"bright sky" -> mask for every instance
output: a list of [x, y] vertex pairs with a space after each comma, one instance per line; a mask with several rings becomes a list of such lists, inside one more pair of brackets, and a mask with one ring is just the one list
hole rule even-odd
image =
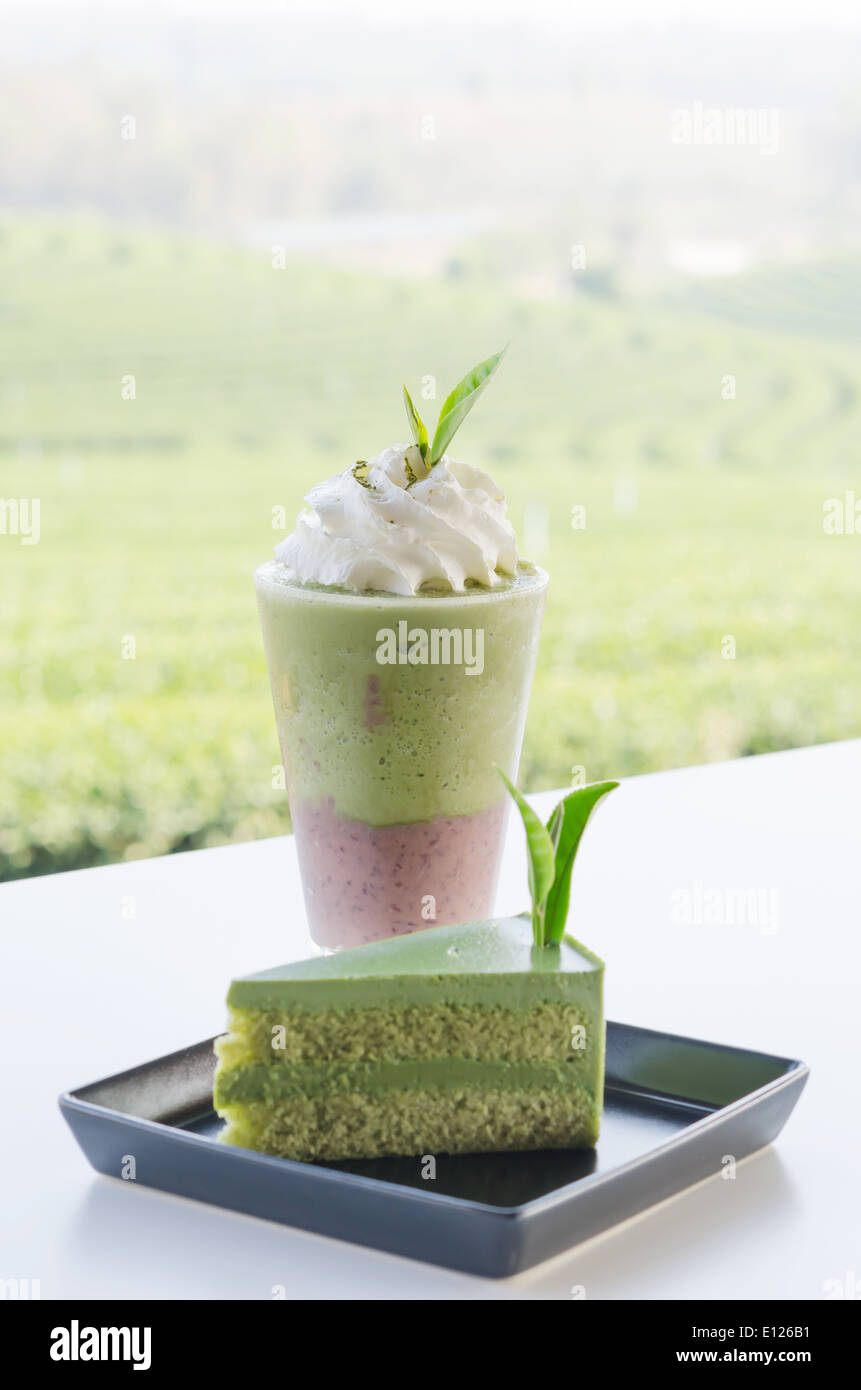
[[389, 19], [417, 27], [432, 26], [434, 19], [495, 22], [514, 19], [552, 21], [569, 28], [581, 25], [660, 22], [672, 19], [720, 24], [740, 23], [780, 27], [787, 24], [861, 24], [861, 0], [417, 0], [411, 6], [407, 0], [145, 0], [128, 0], [120, 6], [109, 0], [0, 0], [0, 11], [12, 14], [16, 10], [98, 14], [99, 10], [131, 20], [137, 14], [153, 17], [262, 15], [267, 13], [285, 16], [366, 15], [370, 20]]
[[646, 22], [669, 19], [704, 20], [713, 23], [741, 22], [755, 24], [861, 22], [860, 0], [422, 0], [412, 7], [403, 0], [171, 0], [160, 0], [147, 6], [151, 13], [161, 7], [175, 13], [228, 13], [270, 10], [278, 13], [351, 14], [432, 25], [434, 17], [495, 20], [508, 19], [552, 18], [568, 27], [580, 24]]

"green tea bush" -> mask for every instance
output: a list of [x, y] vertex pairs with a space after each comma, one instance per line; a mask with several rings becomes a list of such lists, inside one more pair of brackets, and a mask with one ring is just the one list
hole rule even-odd
[[[406, 434], [399, 389], [431, 374], [446, 384], [517, 331], [492, 395], [462, 430], [457, 452], [489, 467], [505, 489], [524, 550], [551, 570], [552, 582], [520, 780], [528, 790], [566, 785], [580, 766], [592, 781], [858, 734], [859, 717], [849, 678], [860, 658], [861, 537], [823, 533], [823, 501], [851, 487], [861, 406], [861, 356], [853, 343], [753, 330], [678, 306], [666, 311], [592, 296], [547, 303], [506, 300], [476, 277], [449, 285], [347, 273], [300, 263], [273, 271], [268, 257], [97, 228], [10, 221], [0, 244], [5, 333], [0, 348], [0, 497], [40, 499], [40, 543], [0, 533], [0, 876], [7, 878], [278, 834], [289, 825], [251, 578], [293, 519], [310, 484]], [[134, 398], [120, 394], [133, 375]]]

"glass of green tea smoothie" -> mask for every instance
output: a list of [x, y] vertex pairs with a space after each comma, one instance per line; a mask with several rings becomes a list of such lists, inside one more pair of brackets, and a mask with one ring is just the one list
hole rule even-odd
[[397, 445], [313, 488], [295, 530], [254, 576], [310, 931], [320, 948], [340, 949], [427, 927], [485, 918], [492, 913], [508, 798], [498, 769], [516, 778], [547, 585], [545, 572], [518, 559], [503, 495], [486, 473], [442, 455], [432, 463], [419, 438], [414, 445]]

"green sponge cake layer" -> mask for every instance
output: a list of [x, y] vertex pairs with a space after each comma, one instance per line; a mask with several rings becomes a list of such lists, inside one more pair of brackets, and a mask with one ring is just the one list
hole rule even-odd
[[568, 938], [560, 946], [535, 948], [527, 919], [509, 919], [428, 930], [235, 980], [229, 991], [230, 1032], [218, 1041], [214, 1105], [227, 1124], [224, 1141], [304, 1160], [593, 1145], [597, 1136], [603, 1086], [602, 962]]
[[553, 1060], [569, 1054], [576, 1028], [600, 1027], [600, 1017], [586, 988], [582, 999], [568, 1004], [541, 1002], [530, 1009], [479, 1004], [393, 1005], [387, 1009], [378, 1005], [363, 1009], [277, 1010], [251, 1011], [230, 1009], [228, 1019], [229, 1033], [217, 1041], [217, 1052], [223, 1064], [235, 1067], [253, 1062], [368, 1061], [432, 1058], [451, 1055], [470, 1059], [495, 1058], [502, 1060], [535, 1059]]
[[337, 1161], [345, 1158], [557, 1149], [593, 1146], [597, 1139], [600, 1108], [590, 1093], [575, 1087], [567, 1089], [495, 1091], [466, 1088], [436, 1091], [406, 1089], [381, 1095], [347, 1094], [322, 1101], [305, 1097], [271, 1104], [261, 1101], [226, 1106], [221, 1112], [228, 1123], [222, 1137], [226, 1142], [301, 1161]]

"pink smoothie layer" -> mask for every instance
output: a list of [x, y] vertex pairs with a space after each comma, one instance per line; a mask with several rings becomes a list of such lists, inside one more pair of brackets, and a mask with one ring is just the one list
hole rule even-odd
[[499, 865], [506, 808], [504, 801], [472, 816], [436, 819], [421, 823], [375, 827], [336, 815], [332, 804], [313, 806], [293, 803], [291, 811], [312, 938], [320, 946], [331, 949], [350, 947], [429, 927], [483, 919], [491, 915]]

